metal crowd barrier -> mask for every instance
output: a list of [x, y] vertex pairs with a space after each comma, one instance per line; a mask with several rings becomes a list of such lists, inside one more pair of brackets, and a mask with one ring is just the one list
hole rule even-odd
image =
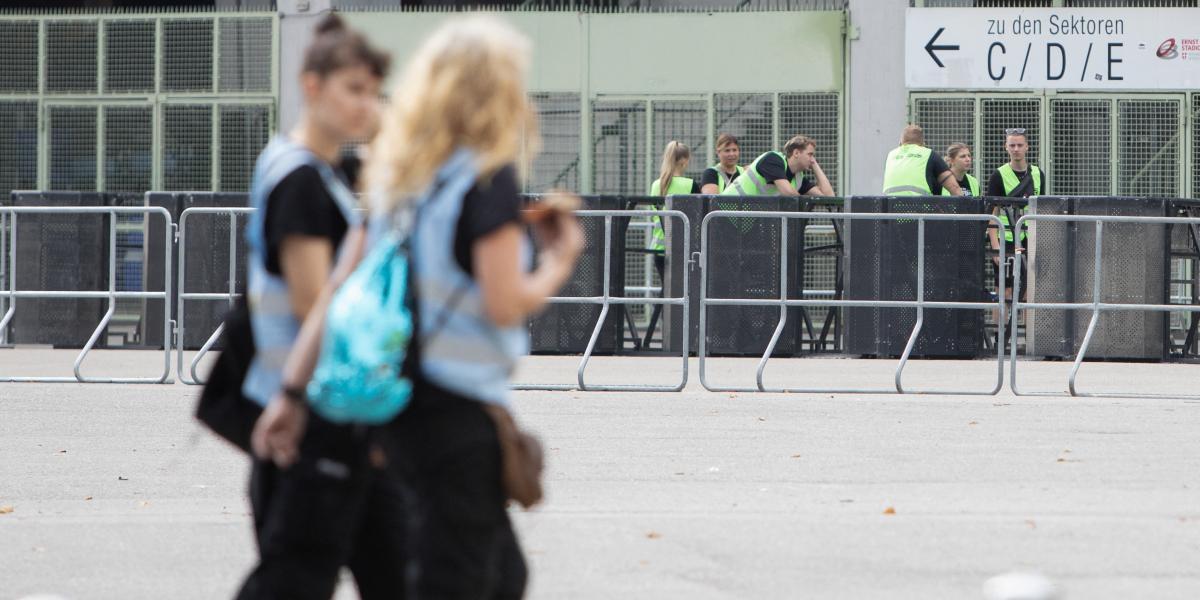
[[682, 367], [679, 383], [673, 386], [621, 384], [607, 385], [593, 385], [586, 382], [585, 373], [611, 306], [643, 304], [679, 306], [686, 311], [690, 298], [688, 287], [690, 269], [683, 269], [682, 296], [669, 298], [617, 297], [610, 294], [612, 262], [612, 226], [614, 217], [658, 216], [664, 223], [668, 219], [678, 219], [682, 226], [684, 248], [690, 247], [690, 223], [685, 213], [674, 210], [581, 210], [574, 213], [581, 218], [604, 217], [604, 262], [602, 295], [589, 297], [552, 297], [547, 300], [547, 304], [600, 304], [601, 309], [591, 336], [577, 368], [575, 384], [544, 384], [514, 383], [512, 387], [518, 390], [575, 391], [679, 392], [686, 386], [688, 380], [689, 336], [686, 318], [682, 333], [681, 354]]
[[[1200, 313], [1200, 305], [1166, 304], [1111, 303], [1101, 302], [1103, 223], [1160, 224], [1179, 224], [1200, 225], [1200, 218], [1167, 217], [1107, 216], [1036, 214], [1028, 214], [1019, 218], [1014, 225], [1014, 231], [1018, 231], [1027, 223], [1033, 221], [1076, 222], [1095, 222], [1094, 278], [1092, 302], [1026, 302], [1019, 300], [1022, 289], [1021, 264], [1023, 258], [1021, 236], [1014, 236], [1016, 253], [1014, 271], [1013, 308], [1011, 312], [1011, 327], [1016, 328], [1021, 310], [1038, 309], [1073, 310], [1090, 309], [1091, 315], [1088, 326], [1069, 375], [1068, 384], [1069, 395], [1080, 397], [1124, 397], [1141, 398], [1160, 397], [1160, 395], [1117, 392], [1100, 394], [1080, 393], [1076, 386], [1077, 375], [1085, 356], [1102, 312], [1131, 311], [1171, 312], [1176, 311]], [[1017, 336], [1012, 336], [1010, 359], [1010, 388], [1014, 395], [1039, 396], [1061, 396], [1062, 394], [1050, 392], [1025, 392], [1020, 389], [1017, 366]], [[1200, 395], [1186, 396], [1171, 394], [1172, 398], [1200, 398]]]
[[[187, 369], [184, 368], [184, 357], [185, 309], [186, 301], [226, 301], [231, 307], [237, 296], [236, 290], [237, 278], [237, 262], [238, 216], [253, 213], [255, 209], [246, 207], [192, 207], [181, 212], [178, 227], [179, 260], [177, 272], [178, 283], [177, 304], [177, 334], [180, 341], [177, 353], [177, 371], [181, 382], [191, 385], [203, 385], [205, 381], [196, 373], [200, 362], [220, 337], [223, 330], [223, 323], [214, 330], [193, 357]], [[230, 221], [228, 279], [228, 289], [224, 292], [185, 292], [186, 256], [186, 236], [189, 217], [200, 214], [209, 215], [228, 215]]]
[[[87, 377], [82, 372], [82, 364], [114, 316], [118, 299], [160, 299], [169, 307], [172, 289], [170, 284], [171, 242], [175, 227], [167, 210], [160, 207], [0, 207], [0, 212], [11, 230], [7, 235], [8, 249], [7, 290], [0, 291], [0, 298], [6, 299], [7, 309], [0, 319], [0, 330], [5, 330], [15, 313], [19, 298], [60, 299], [80, 299], [91, 298], [108, 300], [108, 308], [87, 342], [82, 348], [73, 365], [74, 377], [30, 377], [0, 376], [0, 382], [72, 382], [95, 383], [170, 383], [171, 328], [169, 310], [164, 310], [163, 326], [164, 352], [164, 369], [159, 377]], [[103, 291], [87, 290], [18, 290], [16, 286], [17, 276], [17, 221], [20, 214], [75, 215], [105, 214], [111, 219], [108, 244], [108, 289]], [[139, 291], [117, 291], [117, 216], [130, 214], [163, 216], [166, 251], [164, 290], [159, 292]]]
[[[1003, 387], [1004, 356], [1002, 346], [996, 348], [997, 376], [995, 384], [990, 391], [964, 390], [907, 390], [902, 383], [903, 372], [923, 326], [925, 309], [997, 309], [1000, 315], [999, 334], [1003, 340], [1006, 313], [1002, 295], [994, 302], [948, 302], [924, 300], [925, 249], [925, 222], [930, 220], [943, 221], [984, 221], [1002, 226], [998, 217], [988, 214], [861, 213], [769, 212], [713, 211], [704, 218], [701, 227], [701, 248], [705, 260], [710, 249], [708, 242], [710, 221], [717, 218], [768, 218], [781, 220], [780, 297], [775, 299], [708, 298], [708, 269], [703, 269], [701, 286], [698, 359], [701, 384], [709, 391], [722, 392], [835, 393], [901, 393], [972, 395], [996, 395]], [[822, 388], [768, 388], [763, 381], [764, 371], [786, 323], [788, 307], [802, 307], [807, 306], [831, 306], [897, 308], [916, 308], [917, 318], [895, 372], [895, 389]], [[916, 299], [908, 301], [825, 299], [788, 299], [787, 294], [787, 224], [790, 219], [811, 219], [815, 218], [857, 220], [917, 221], [917, 252]], [[779, 306], [780, 312], [778, 324], [757, 367], [756, 388], [722, 387], [710, 384], [706, 377], [707, 310], [708, 306]], [[1000, 250], [1001, 265], [1005, 259], [1003, 244]]]

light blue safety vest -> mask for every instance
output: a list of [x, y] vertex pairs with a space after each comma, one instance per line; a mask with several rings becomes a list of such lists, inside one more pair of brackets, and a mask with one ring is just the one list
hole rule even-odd
[[306, 165], [315, 168], [321, 176], [327, 190], [351, 228], [356, 225], [358, 218], [353, 212], [356, 201], [353, 193], [328, 165], [306, 148], [280, 135], [274, 139], [259, 156], [252, 179], [250, 201], [255, 210], [247, 224], [246, 237], [249, 246], [247, 296], [256, 351], [242, 388], [245, 397], [265, 406], [281, 387], [283, 366], [299, 331], [301, 322], [293, 313], [286, 282], [281, 276], [270, 273], [266, 268], [265, 214], [269, 196], [280, 181], [300, 167]]
[[[528, 334], [524, 326], [501, 328], [492, 323], [485, 314], [480, 286], [456, 261], [453, 244], [465, 196], [479, 178], [475, 153], [460, 149], [448, 159], [439, 170], [431, 187], [421, 196], [419, 214], [413, 223], [411, 260], [416, 281], [420, 327], [420, 353], [422, 374], [438, 386], [465, 397], [492, 404], [507, 405], [510, 397], [509, 380], [519, 358], [528, 352]], [[531, 265], [532, 251], [527, 240], [523, 239], [521, 262], [524, 271]]]

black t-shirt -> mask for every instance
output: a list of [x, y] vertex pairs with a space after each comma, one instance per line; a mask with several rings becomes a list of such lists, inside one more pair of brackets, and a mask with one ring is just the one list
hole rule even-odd
[[[990, 173], [985, 196], [1005, 197], [1007, 195], [1004, 188], [1003, 179], [999, 172], [999, 168]], [[1047, 191], [1046, 182], [1046, 174], [1045, 170], [1039, 169], [1040, 177], [1040, 190], [1043, 194]], [[1026, 177], [1028, 171], [1013, 171], [1020, 181]], [[1031, 187], [1030, 192], [1022, 197], [1027, 197], [1034, 194]]]
[[[709, 167], [702, 174], [699, 184], [700, 188], [708, 184], [717, 185], [720, 190], [720, 180], [723, 179], [723, 175], [717, 172], [717, 168]], [[735, 171], [729, 180], [730, 184], [739, 177], [740, 173]]]
[[931, 191], [931, 195], [941, 195], [943, 186], [939, 182], [940, 175], [950, 169], [942, 156], [934, 151], [927, 162], [926, 173], [927, 184]]
[[[757, 162], [756, 170], [770, 185], [780, 178], [790, 181], [797, 175], [789, 169], [785, 160], [775, 153], [769, 153]], [[801, 173], [802, 178], [798, 183], [798, 193], [803, 195], [816, 186], [815, 181]]]
[[264, 223], [266, 250], [266, 267], [268, 272], [277, 275], [282, 275], [279, 259], [279, 250], [285, 238], [291, 235], [327, 238], [336, 251], [347, 231], [348, 224], [337, 204], [327, 189], [319, 172], [312, 166], [305, 165], [299, 167], [282, 179], [274, 188], [268, 197]]
[[480, 180], [464, 195], [462, 212], [457, 225], [454, 243], [454, 253], [456, 261], [468, 274], [474, 276], [471, 248], [476, 241], [511, 223], [521, 224], [522, 200], [520, 196], [520, 188], [514, 166], [510, 165], [499, 170], [488, 180]]
[[963, 177], [957, 181], [962, 191], [963, 189], [964, 195], [968, 196], [972, 195], [972, 191], [970, 185], [968, 174], [964, 173]]

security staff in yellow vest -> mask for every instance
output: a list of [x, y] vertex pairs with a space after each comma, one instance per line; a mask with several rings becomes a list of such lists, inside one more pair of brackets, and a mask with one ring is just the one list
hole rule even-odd
[[[700, 187], [693, 179], [683, 176], [689, 166], [691, 155], [690, 149], [686, 144], [676, 141], [671, 141], [666, 146], [661, 164], [659, 178], [652, 182], [649, 191], [650, 196], [662, 196], [696, 194], [700, 193]], [[666, 251], [665, 236], [660, 218], [655, 215], [650, 248], [655, 251], [653, 256], [655, 268], [661, 281], [665, 279], [665, 257]], [[646, 331], [645, 342], [648, 346], [662, 310], [662, 305], [656, 305], [653, 311]]]
[[[672, 140], [665, 148], [661, 165], [659, 178], [651, 183], [649, 195], [654, 196], [662, 196], [696, 194], [700, 193], [700, 188], [694, 180], [683, 176], [690, 162], [691, 154], [690, 148], [686, 144]], [[660, 219], [654, 216], [655, 226], [652, 235], [652, 248], [659, 251], [665, 251], [665, 238]], [[662, 255], [657, 255], [656, 260], [663, 260]]]
[[[946, 161], [949, 165], [953, 177], [961, 189], [963, 196], [980, 197], [980, 185], [978, 179], [970, 174], [973, 162], [973, 158], [969, 147], [962, 143], [956, 143], [949, 146], [946, 153]], [[949, 189], [943, 188], [942, 195], [946, 196], [950, 195]]]
[[[816, 141], [798, 134], [786, 143], [782, 152], [773, 151], [762, 154], [746, 168], [742, 175], [728, 186], [720, 195], [759, 196], [783, 195], [788, 196], [810, 195], [815, 196], [832, 196], [834, 190], [815, 157]], [[805, 176], [810, 170], [815, 179]]]
[[717, 137], [716, 150], [719, 162], [702, 172], [700, 184], [701, 194], [714, 195], [721, 193], [745, 171], [738, 163], [740, 156], [740, 145], [738, 139], [731, 134], [722, 133]]
[[885, 165], [882, 194], [890, 196], [940, 196], [943, 189], [948, 190], [950, 195], [957, 196], [963, 194], [944, 159], [926, 146], [922, 128], [911, 123], [903, 131], [899, 146], [888, 154]]
[[[1011, 160], [991, 173], [989, 178], [986, 192], [986, 196], [1022, 198], [1040, 195], [1046, 190], [1046, 172], [1033, 165], [1030, 165], [1026, 157], [1029, 147], [1026, 130], [1019, 128], [1006, 129], [1005, 149]], [[1011, 224], [1022, 214], [1023, 210], [997, 206], [993, 211], [1003, 224], [1006, 253], [1010, 261], [1015, 253], [1014, 237]], [[1011, 268], [1005, 265], [1005, 274], [1006, 300], [1011, 300], [1014, 275]], [[989, 228], [988, 233], [991, 248], [996, 251], [999, 247], [999, 235], [995, 228]], [[1027, 237], [1027, 231], [1023, 227], [1020, 234], [1023, 244]], [[1023, 272], [1022, 281], [1028, 282]]]

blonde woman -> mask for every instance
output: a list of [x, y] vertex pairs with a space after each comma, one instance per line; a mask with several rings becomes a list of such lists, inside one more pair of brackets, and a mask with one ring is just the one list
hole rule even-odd
[[[533, 225], [541, 247], [536, 269], [529, 270], [531, 257], [522, 220], [517, 164], [526, 140], [537, 140], [536, 122], [524, 88], [530, 53], [530, 42], [501, 19], [475, 16], [450, 20], [419, 48], [395, 87], [365, 171], [372, 212], [371, 232], [404, 222], [413, 239], [413, 270], [417, 300], [419, 365], [412, 374], [416, 388], [410, 405], [393, 422], [391, 464], [402, 472], [415, 493], [415, 528], [411, 529], [413, 583], [417, 598], [520, 598], [527, 578], [524, 559], [508, 518], [501, 476], [502, 459], [495, 408], [509, 409], [509, 377], [517, 359], [528, 348], [524, 323], [567, 279], [583, 246], [583, 232], [571, 214], [556, 211]], [[286, 386], [301, 386], [312, 376], [323, 318], [309, 319], [284, 372]], [[295, 437], [285, 415], [255, 431], [263, 446], [291, 452]], [[327, 306], [332, 286], [321, 300]]]
[[[649, 195], [656, 196], [699, 194], [701, 189], [693, 179], [683, 176], [689, 165], [691, 157], [691, 150], [686, 144], [673, 140], [666, 145], [661, 164], [659, 177], [650, 184]], [[656, 266], [661, 277], [665, 263], [665, 236], [659, 217], [654, 217], [655, 226], [652, 235], [652, 248], [658, 252], [655, 257]]]

